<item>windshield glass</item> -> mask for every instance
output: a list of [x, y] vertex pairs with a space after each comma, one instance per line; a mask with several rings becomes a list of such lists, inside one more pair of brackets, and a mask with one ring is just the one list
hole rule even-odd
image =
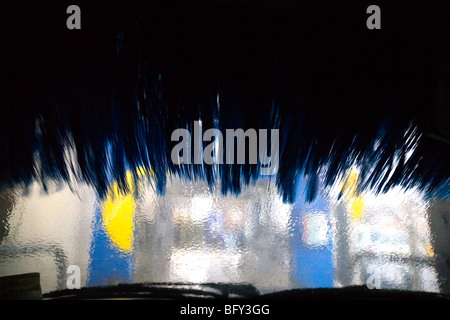
[[244, 294], [270, 297], [327, 291], [336, 296], [353, 289], [362, 290], [369, 296], [387, 293], [446, 298], [450, 291], [450, 120], [450, 46], [446, 48], [450, 19], [431, 3], [382, 6], [342, 1], [305, 1], [205, 0], [183, 1], [99, 0], [69, 5], [59, 0], [30, 4], [12, 0], [4, 11], [5, 37], [1, 72], [3, 89], [0, 110], [0, 298], [13, 296], [27, 284], [34, 290], [39, 285], [45, 298], [112, 292], [153, 291], [154, 296], [177, 296], [176, 289], [192, 296], [206, 289], [213, 297]]
[[297, 199], [292, 204], [284, 203], [270, 179], [263, 179], [246, 187], [239, 196], [232, 195], [224, 196], [216, 185], [210, 190], [206, 182], [185, 180], [169, 175], [166, 195], [159, 195], [152, 184], [151, 173], [142, 171], [139, 179], [134, 180], [128, 172], [129, 193], [119, 193], [116, 184], [112, 184], [105, 199], [100, 200], [88, 185], [78, 184], [71, 188], [62, 183], [49, 184], [48, 194], [37, 184], [33, 184], [26, 190], [18, 188], [6, 191], [1, 197], [2, 219], [0, 276], [32, 272], [40, 272], [43, 293], [77, 287], [74, 275], [79, 275], [79, 286], [84, 287], [139, 283], [246, 283], [255, 286], [261, 294], [295, 288], [343, 287], [354, 285], [366, 285], [370, 288], [438, 292], [445, 292], [444, 281], [447, 269], [438, 269], [443, 262], [448, 231], [442, 221], [448, 218], [448, 200], [438, 198], [428, 199], [419, 191], [398, 188], [376, 195], [369, 192], [355, 193], [359, 171], [354, 167], [334, 185], [327, 188], [319, 186], [317, 199], [309, 204], [305, 200], [305, 184], [302, 179], [298, 185]]

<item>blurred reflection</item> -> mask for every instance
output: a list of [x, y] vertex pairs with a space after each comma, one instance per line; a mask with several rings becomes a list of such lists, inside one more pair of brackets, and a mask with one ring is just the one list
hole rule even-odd
[[87, 271], [89, 260], [89, 248], [93, 231], [91, 227], [96, 199], [92, 189], [83, 184], [77, 185], [77, 189], [73, 191], [67, 186], [63, 186], [56, 184], [49, 184], [49, 192], [45, 193], [41, 191], [36, 182], [27, 190], [11, 190], [12, 206], [6, 222], [7, 234], [0, 244], [0, 276], [10, 275], [31, 272], [40, 272], [42, 292], [66, 288], [67, 265], [78, 265], [84, 271], [81, 275], [81, 284], [86, 285]]
[[305, 203], [305, 198], [303, 194], [307, 187], [307, 181], [301, 180], [299, 185], [297, 194], [299, 195], [294, 205], [293, 212], [293, 224], [292, 249], [295, 259], [294, 267], [296, 286], [306, 288], [333, 287], [334, 270], [333, 259], [333, 246], [332, 221], [330, 215], [330, 198], [323, 188], [320, 189], [316, 199], [313, 203]]
[[[87, 285], [91, 286], [108, 285], [114, 285], [131, 282], [134, 223], [134, 218], [136, 206], [135, 196], [136, 186], [132, 173], [129, 170], [126, 175], [126, 186], [128, 191], [124, 194], [119, 191], [118, 183], [115, 181], [109, 189], [105, 200], [97, 204], [93, 227], [94, 231], [91, 243], [90, 256], [90, 263], [88, 271], [88, 281]], [[137, 172], [143, 175], [139, 168]]]
[[299, 195], [294, 204], [284, 204], [272, 182], [265, 178], [246, 188], [239, 196], [223, 196], [218, 185], [211, 188], [202, 181], [189, 182], [169, 175], [166, 195], [156, 193], [152, 184], [152, 173], [138, 168], [136, 172], [128, 172], [126, 181], [128, 192], [119, 194], [117, 182], [113, 182], [105, 199], [101, 201], [93, 196], [93, 190], [78, 183], [71, 187], [55, 184], [48, 194], [42, 192], [36, 184], [29, 190], [11, 190], [6, 213], [2, 212], [4, 230], [0, 250], [0, 276], [26, 272], [40, 272], [44, 292], [65, 288], [67, 265], [80, 265], [83, 286], [112, 285], [122, 283], [161, 282], [186, 282], [193, 283], [216, 282], [251, 283], [262, 292], [267, 292], [300, 287], [334, 287], [365, 284], [376, 276], [376, 287], [428, 291], [443, 291], [440, 276], [435, 267], [441, 253], [436, 253], [430, 226], [429, 202], [419, 191], [396, 188], [383, 194], [358, 193], [358, 169], [352, 169], [335, 186], [328, 188], [319, 187], [318, 196], [313, 203], [305, 203], [306, 179], [298, 184]]
[[[240, 197], [231, 196], [223, 197], [218, 186], [210, 191], [206, 183], [199, 182], [194, 184], [172, 177], [165, 196], [153, 196], [153, 203], [147, 203], [154, 213], [152, 219], [147, 218], [148, 210], [140, 210], [136, 213], [134, 260], [134, 280], [138, 282], [148, 281], [155, 282], [244, 282], [252, 283], [264, 290], [282, 289], [291, 286], [291, 268], [289, 248], [289, 229], [287, 223], [289, 219], [290, 205], [283, 204], [273, 187], [265, 180], [247, 189]], [[152, 193], [151, 188], [145, 192]]]
[[126, 194], [120, 194], [117, 183], [114, 183], [109, 192], [102, 206], [103, 223], [107, 233], [113, 245], [120, 251], [124, 253], [131, 253], [133, 237], [135, 204], [134, 195], [135, 187], [132, 178], [131, 172], [127, 172], [127, 182], [129, 190]]
[[[336, 222], [335, 228], [336, 246], [336, 286], [346, 286], [356, 284], [365, 284], [372, 274], [376, 272], [379, 282], [379, 287], [385, 289], [396, 289], [420, 291], [438, 291], [437, 276], [433, 270], [433, 253], [429, 227], [428, 223], [427, 204], [422, 194], [416, 190], [403, 190], [397, 187], [383, 194], [376, 195], [369, 193], [362, 195], [355, 196], [351, 190], [336, 203], [332, 211]], [[348, 179], [357, 179], [357, 173], [352, 173]]]
[[302, 239], [304, 243], [308, 246], [312, 248], [326, 246], [330, 240], [329, 235], [329, 231], [328, 218], [326, 214], [320, 212], [318, 213], [311, 213], [306, 215], [303, 219], [303, 234]]

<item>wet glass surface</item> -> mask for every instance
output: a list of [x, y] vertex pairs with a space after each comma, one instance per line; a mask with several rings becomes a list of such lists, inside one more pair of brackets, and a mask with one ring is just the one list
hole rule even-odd
[[140, 172], [141, 180], [135, 181], [128, 175], [129, 193], [120, 194], [116, 184], [112, 184], [107, 197], [103, 201], [97, 198], [94, 191], [86, 185], [74, 183], [72, 187], [61, 183], [50, 184], [48, 193], [43, 192], [37, 182], [26, 190], [19, 188], [2, 193], [0, 200], [2, 225], [0, 243], [0, 276], [39, 271], [43, 293], [67, 288], [68, 266], [75, 265], [80, 267], [80, 285], [84, 287], [146, 282], [203, 283], [250, 283], [263, 293], [295, 288], [341, 287], [353, 285], [366, 285], [370, 288], [391, 288], [416, 291], [446, 292], [445, 277], [445, 258], [448, 253], [448, 225], [438, 219], [448, 221], [449, 200], [426, 198], [420, 191], [395, 188], [388, 192], [376, 195], [369, 192], [357, 193], [358, 171], [353, 169], [331, 188], [319, 187], [319, 195], [313, 203], [306, 203], [303, 180], [298, 185], [298, 197], [293, 204], [283, 203], [271, 179], [262, 179], [247, 188], [238, 196], [221, 194], [219, 185], [211, 189], [202, 181], [192, 182], [169, 176], [165, 195], [157, 194], [151, 183], [151, 173]]

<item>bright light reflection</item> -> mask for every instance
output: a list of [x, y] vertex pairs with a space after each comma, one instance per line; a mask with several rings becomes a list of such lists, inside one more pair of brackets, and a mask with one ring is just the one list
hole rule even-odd
[[[88, 285], [88, 279], [95, 271], [106, 279], [127, 279], [131, 282], [187, 282], [192, 283], [215, 282], [251, 283], [263, 292], [308, 286], [334, 286], [365, 285], [371, 270], [378, 270], [381, 288], [394, 288], [408, 290], [439, 291], [438, 275], [433, 262], [436, 257], [431, 237], [429, 204], [422, 193], [415, 189], [407, 190], [396, 187], [385, 193], [357, 192], [360, 171], [352, 169], [330, 189], [320, 189], [322, 197], [311, 204], [306, 204], [301, 196], [294, 204], [284, 204], [275, 187], [265, 179], [245, 188], [240, 196], [222, 196], [219, 187], [214, 187], [211, 194], [205, 182], [186, 182], [172, 176], [165, 196], [156, 194], [151, 184], [130, 180], [131, 192], [124, 195], [117, 193], [117, 185], [113, 184], [107, 199], [102, 203], [93, 196], [93, 190], [84, 185], [73, 183], [73, 193], [67, 185], [54, 185], [49, 194], [42, 193], [35, 183], [28, 194], [16, 190], [12, 193], [13, 201], [7, 217], [8, 234], [1, 240], [0, 275], [10, 274], [13, 270], [42, 272], [43, 292], [64, 288], [67, 266], [73, 264], [80, 265], [83, 275], [82, 286]], [[132, 255], [132, 260], [114, 256], [115, 249]], [[96, 229], [99, 214], [103, 219], [103, 229]], [[324, 282], [324, 272], [332, 274], [330, 283]], [[45, 248], [57, 248], [51, 255]], [[342, 192], [343, 196], [338, 200], [337, 195]], [[34, 261], [47, 261], [37, 265]], [[150, 172], [139, 176], [151, 176]], [[107, 243], [101, 236], [107, 235]]]
[[210, 197], [195, 196], [192, 200], [191, 205], [191, 217], [194, 222], [199, 222], [205, 220], [208, 216], [209, 212], [210, 212], [212, 207], [213, 201]]
[[170, 256], [170, 277], [172, 281], [177, 282], [197, 283], [214, 282], [233, 282], [240, 281], [239, 277], [238, 268], [241, 262], [241, 254], [220, 250], [204, 251], [206, 250], [177, 250]]

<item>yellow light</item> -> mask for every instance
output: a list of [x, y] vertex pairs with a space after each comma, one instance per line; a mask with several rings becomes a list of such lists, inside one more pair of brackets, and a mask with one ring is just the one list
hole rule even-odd
[[366, 206], [365, 203], [364, 197], [362, 196], [354, 196], [350, 201], [351, 212], [353, 219], [358, 220], [361, 218], [364, 213], [364, 210]]
[[359, 183], [360, 179], [358, 172], [352, 168], [350, 172], [345, 179], [342, 186], [341, 190], [343, 195], [348, 199], [350, 207], [350, 212], [354, 220], [360, 220], [363, 216], [365, 208], [366, 207], [365, 202], [364, 195], [361, 195], [356, 192], [358, 183]]
[[356, 170], [352, 168], [349, 173], [346, 177], [344, 181], [341, 189], [343, 194], [349, 198], [351, 198], [355, 195], [357, 185], [359, 181], [359, 176]]
[[432, 245], [429, 242], [426, 246], [426, 250], [429, 257], [433, 258], [435, 253], [434, 254], [434, 249]]
[[107, 197], [102, 206], [103, 220], [106, 232], [114, 246], [124, 253], [131, 253], [132, 249], [134, 224], [134, 216], [136, 204], [133, 196], [135, 188], [135, 184], [131, 172], [128, 171], [126, 176], [127, 186], [129, 191], [125, 194], [120, 193], [117, 182], [115, 182], [109, 191]]

